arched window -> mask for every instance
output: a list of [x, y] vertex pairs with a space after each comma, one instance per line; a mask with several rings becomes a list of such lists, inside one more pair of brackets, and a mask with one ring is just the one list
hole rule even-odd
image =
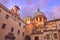
[[40, 21], [42, 21], [42, 18], [40, 18]]
[[6, 28], [6, 24], [4, 22], [2, 25], [2, 29], [5, 29]]
[[7, 13], [5, 17], [7, 20], [9, 17], [9, 15]]
[[31, 40], [30, 36], [27, 35], [25, 38], [25, 40]]
[[13, 33], [8, 33], [8, 35], [5, 35], [5, 40], [15, 40], [16, 39]]
[[38, 18], [36, 18], [36, 21], [38, 21]]
[[11, 32], [15, 31], [14, 30], [13, 26], [11, 29]]
[[39, 40], [38, 35], [37, 37], [36, 35], [35, 40]]

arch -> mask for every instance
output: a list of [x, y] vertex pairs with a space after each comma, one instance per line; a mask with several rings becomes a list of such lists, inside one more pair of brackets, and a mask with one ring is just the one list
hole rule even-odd
[[28, 35], [27, 35], [24, 40], [31, 40], [31, 37]]
[[15, 40], [16, 39], [13, 33], [7, 33], [9, 34], [5, 35], [5, 40], [9, 40], [7, 39], [11, 40]]

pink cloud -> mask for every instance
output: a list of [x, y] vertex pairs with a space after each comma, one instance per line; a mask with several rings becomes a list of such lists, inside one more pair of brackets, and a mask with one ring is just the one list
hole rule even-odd
[[47, 7], [51, 1], [52, 0], [38, 0], [38, 5], [39, 5], [43, 7]]
[[51, 1], [52, 0], [26, 0], [24, 4], [25, 5], [30, 5], [34, 4], [41, 7], [47, 7]]
[[35, 1], [33, 0], [26, 0], [26, 4], [30, 5], [31, 4]]
[[22, 11], [22, 15], [24, 15], [24, 17], [29, 16], [33, 16], [35, 11], [37, 8], [37, 6], [35, 5], [31, 6], [26, 7], [28, 6], [23, 6], [22, 9], [23, 13]]
[[55, 19], [60, 18], [60, 6], [55, 6], [52, 8], [53, 16], [53, 17], [57, 18]]
[[0, 0], [0, 3], [4, 4], [4, 5], [8, 3], [10, 1], [8, 0]]

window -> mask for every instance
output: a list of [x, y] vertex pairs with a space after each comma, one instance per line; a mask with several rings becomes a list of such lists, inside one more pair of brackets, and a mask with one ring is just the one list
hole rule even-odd
[[42, 21], [41, 17], [40, 20], [41, 21]]
[[28, 34], [27, 37], [26, 35], [24, 40], [31, 40], [31, 38]]
[[16, 15], [14, 15], [14, 20], [16, 20]]
[[2, 29], [5, 29], [6, 25], [4, 22], [2, 25]]
[[5, 18], [8, 19], [9, 17], [10, 16], [6, 14]]
[[13, 26], [11, 29], [11, 32], [15, 31], [14, 30]]
[[23, 35], [24, 37], [24, 33], [23, 31]]
[[60, 24], [59, 25], [60, 27]]
[[19, 23], [19, 26], [21, 26], [21, 23]]
[[46, 39], [46, 36], [44, 36], [44, 39]]
[[37, 35], [35, 38], [35, 40], [38, 40], [39, 39]]
[[38, 21], [38, 18], [36, 18], [36, 21]]
[[1, 9], [0, 11], [1, 13]]
[[50, 39], [50, 35], [48, 34], [46, 34], [47, 39]]
[[57, 33], [54, 33], [54, 38], [57, 39], [58, 39]]
[[25, 28], [25, 25], [22, 27]]
[[14, 34], [13, 33], [9, 33], [3, 37], [5, 37], [5, 40], [15, 40], [16, 38]]
[[20, 34], [20, 30], [18, 30], [18, 34]]
[[16, 18], [16, 16], [13, 17]]

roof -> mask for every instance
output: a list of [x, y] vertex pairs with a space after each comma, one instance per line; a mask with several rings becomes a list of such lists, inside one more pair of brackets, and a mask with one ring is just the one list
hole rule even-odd
[[60, 21], [60, 19], [53, 19], [55, 20], [46, 21], [48, 22], [59, 21]]
[[[6, 7], [2, 4], [0, 2], [0, 7], [2, 8], [9, 13], [11, 13], [11, 11]], [[21, 20], [24, 24], [25, 22], [21, 19], [20, 17], [20, 22]], [[18, 6], [14, 6], [17, 7], [18, 9]]]
[[47, 19], [43, 12], [41, 12], [39, 8], [38, 8], [36, 13], [35, 13], [34, 17], [39, 16], [41, 16], [42, 18], [42, 16]]
[[9, 13], [10, 13], [10, 10], [2, 4], [0, 2], [0, 7], [2, 8]]
[[46, 20], [45, 25], [51, 22], [53, 22], [60, 21], [60, 19], [55, 19], [53, 20], [47, 21]]
[[40, 11], [40, 9], [38, 7], [36, 14], [35, 12], [35, 16], [38, 15], [44, 15], [44, 13]]

